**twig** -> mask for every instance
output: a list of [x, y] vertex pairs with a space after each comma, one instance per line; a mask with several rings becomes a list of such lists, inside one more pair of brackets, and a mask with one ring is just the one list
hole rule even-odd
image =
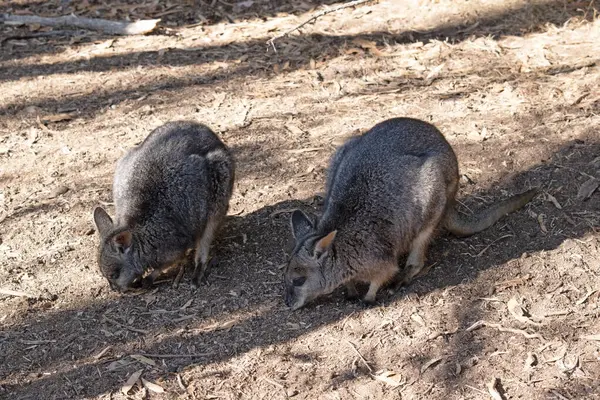
[[39, 32], [34, 32], [26, 34], [9, 36], [8, 37], [0, 38], [0, 43], [11, 40], [16, 40], [31, 39], [45, 37], [65, 36], [72, 35], [75, 33], [83, 33], [83, 31], [76, 31], [56, 30], [51, 31]]
[[140, 353], [140, 355], [150, 358], [192, 358], [205, 357], [214, 355], [214, 353], [206, 353], [184, 354], [152, 354]]
[[480, 393], [485, 395], [487, 393], [475, 387], [469, 385], [465, 385], [465, 387], [469, 388]]
[[90, 30], [99, 31], [109, 34], [120, 35], [135, 35], [149, 33], [155, 29], [160, 19], [146, 20], [142, 20], [134, 22], [129, 22], [111, 21], [102, 19], [84, 18], [71, 15], [51, 18], [28, 15], [18, 15], [4, 14], [0, 16], [0, 22], [9, 25], [36, 24], [38, 25], [56, 27], [63, 27], [67, 26]]
[[551, 390], [550, 392], [561, 400], [570, 400], [570, 399], [566, 397], [554, 390]]
[[105, 316], [103, 317], [106, 321], [131, 331], [143, 334], [148, 334], [149, 332], [145, 330], [132, 327], [121, 323], [108, 317]]
[[512, 234], [507, 234], [495, 240], [488, 245], [475, 256], [478, 257], [479, 257], [483, 255], [485, 251], [487, 251], [492, 245], [501, 240], [513, 236]]
[[35, 298], [36, 296], [30, 294], [25, 292], [11, 290], [9, 289], [0, 288], [0, 294], [2, 294], [11, 296], [22, 297]]
[[26, 345], [34, 345], [49, 344], [56, 343], [56, 340], [20, 340], [20, 342]]
[[531, 334], [524, 330], [512, 328], [508, 328], [504, 327], [499, 324], [491, 323], [481, 320], [476, 322], [466, 329], [467, 333], [485, 326], [497, 329], [502, 332], [507, 332], [511, 333], [520, 334], [524, 336], [525, 338], [530, 339], [537, 338], [541, 340], [545, 340], [539, 333]]
[[112, 349], [112, 346], [109, 345], [97, 354], [92, 357], [97, 360], [98, 360], [102, 358], [106, 353]]
[[349, 341], [346, 340], [346, 341], [351, 347], [365, 365], [371, 374], [373, 374], [373, 370], [366, 360], [358, 350], [355, 346], [354, 344]]
[[187, 389], [183, 382], [180, 374], [178, 374], [176, 375], [177, 379], [177, 382], [180, 388], [184, 391]]
[[277, 51], [274, 44], [275, 40], [285, 37], [294, 32], [300, 29], [304, 26], [310, 23], [323, 16], [331, 13], [336, 12], [342, 9], [353, 7], [370, 2], [375, 0], [356, 0], [330, 9], [326, 9], [317, 13], [310, 18], [299, 25], [276, 36], [268, 40], [267, 44], [271, 46], [275, 52]]

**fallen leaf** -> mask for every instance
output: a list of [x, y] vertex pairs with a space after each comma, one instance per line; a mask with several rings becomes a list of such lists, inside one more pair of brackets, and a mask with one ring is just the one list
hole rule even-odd
[[144, 364], [152, 366], [156, 366], [156, 362], [153, 360], [149, 358], [142, 355], [136, 355], [131, 355], [131, 359], [132, 358]]
[[317, 151], [323, 149], [320, 147], [314, 147], [312, 148], [294, 149], [290, 149], [286, 151], [289, 153], [296, 154], [300, 154], [300, 153]]
[[440, 74], [446, 63], [442, 63], [431, 70], [427, 75], [425, 79], [426, 84], [428, 85], [432, 83]]
[[30, 147], [38, 141], [39, 137], [37, 130], [35, 128], [31, 128], [28, 134], [28, 138], [27, 143], [28, 147]]
[[595, 335], [590, 335], [582, 336], [581, 338], [586, 340], [599, 341], [600, 341], [600, 334], [593, 334]]
[[589, 290], [583, 297], [576, 302], [576, 305], [580, 305], [586, 302], [590, 296], [597, 292], [599, 290]]
[[455, 375], [458, 376], [462, 371], [462, 367], [460, 363], [456, 363]]
[[417, 323], [422, 326], [426, 326], [426, 324], [424, 320], [419, 314], [415, 313], [411, 315], [410, 318]]
[[148, 381], [143, 378], [141, 378], [142, 383], [144, 387], [145, 387], [149, 390], [156, 393], [164, 393], [164, 389], [160, 386], [157, 384], [150, 381]]
[[236, 5], [241, 8], [251, 8], [254, 3], [255, 2], [251, 0], [247, 0], [237, 3]]
[[546, 193], [546, 197], [548, 201], [552, 202], [554, 206], [558, 209], [562, 209], [562, 207], [555, 197], [550, 194]]
[[51, 191], [50, 195], [47, 197], [50, 199], [56, 198], [62, 195], [67, 193], [70, 190], [68, 186], [64, 185], [59, 185]]
[[397, 387], [405, 383], [402, 379], [401, 375], [393, 371], [384, 370], [376, 372], [373, 376], [374, 378], [383, 382], [393, 387]]
[[305, 133], [305, 131], [295, 125], [291, 124], [286, 124], [285, 127], [289, 132], [295, 135], [300, 136], [304, 135]]
[[365, 49], [375, 48], [377, 47], [376, 42], [367, 40], [365, 39], [357, 38], [352, 40], [352, 43], [356, 45]]
[[224, 101], [226, 97], [226, 93], [222, 92], [224, 93], [219, 93], [212, 95], [214, 96], [214, 100], [211, 108], [218, 109]]
[[538, 364], [537, 355], [533, 353], [529, 352], [525, 361], [525, 364], [524, 369], [528, 369]]
[[596, 178], [592, 178], [582, 184], [579, 190], [577, 195], [577, 199], [582, 200], [588, 200], [600, 185], [600, 180], [599, 182]]
[[94, 50], [101, 50], [111, 48], [114, 44], [116, 40], [117, 39], [110, 39], [105, 41], [104, 41], [94, 46]]
[[126, 396], [129, 392], [138, 381], [143, 373], [143, 369], [140, 369], [132, 374], [127, 381], [123, 386], [120, 391]]
[[112, 362], [105, 368], [109, 371], [115, 371], [122, 368], [128, 364], [128, 362], [124, 360], [117, 360]]
[[556, 364], [561, 371], [562, 372], [566, 374], [568, 374], [572, 372], [578, 367], [579, 363], [579, 356], [575, 354], [573, 362], [570, 365], [567, 363], [565, 361], [567, 357], [562, 358], [557, 361], [556, 360]]
[[545, 224], [545, 214], [540, 213], [539, 215], [538, 213], [537, 219], [541, 230], [545, 235], [548, 231]]
[[364, 51], [359, 48], [351, 48], [347, 49], [343, 52], [347, 55], [352, 55], [356, 54], [363, 55], [364, 53]]
[[524, 311], [523, 309], [516, 299], [516, 298], [513, 297], [508, 301], [507, 306], [509, 311], [513, 316], [516, 319], [521, 322], [527, 323], [529, 320], [528, 318], [524, 316]]
[[493, 378], [488, 384], [487, 386], [489, 394], [492, 396], [493, 400], [504, 400], [502, 396], [499, 392], [497, 388], [498, 384], [499, 386], [500, 380], [497, 378]]
[[517, 278], [501, 282], [496, 284], [495, 286], [499, 289], [504, 289], [513, 287], [521, 285], [531, 278], [531, 274], [527, 274], [522, 277]]
[[193, 298], [189, 300], [181, 307], [180, 306], [180, 310], [184, 310], [190, 306], [193, 302], [194, 299]]
[[420, 370], [421, 374], [422, 374], [428, 369], [438, 364], [442, 359], [443, 358], [434, 358], [423, 365]]
[[512, 316], [520, 322], [525, 323], [536, 325], [540, 325], [531, 320], [527, 315], [526, 311], [518, 302], [514, 296], [508, 301], [507, 306], [509, 311]]
[[41, 121], [45, 123], [52, 122], [58, 122], [71, 120], [73, 117], [73, 115], [66, 113], [61, 113], [59, 114], [49, 115], [41, 118]]

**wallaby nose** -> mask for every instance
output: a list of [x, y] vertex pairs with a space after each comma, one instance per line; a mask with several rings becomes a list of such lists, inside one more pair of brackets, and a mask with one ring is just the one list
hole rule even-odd
[[286, 288], [285, 292], [284, 299], [286, 306], [291, 307], [293, 298], [293, 289]]

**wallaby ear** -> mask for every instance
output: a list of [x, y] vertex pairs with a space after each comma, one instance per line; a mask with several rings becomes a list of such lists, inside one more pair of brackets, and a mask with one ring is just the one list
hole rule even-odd
[[312, 220], [304, 213], [300, 210], [296, 210], [292, 213], [291, 220], [292, 231], [295, 239], [301, 238], [314, 229]]
[[126, 230], [117, 234], [113, 239], [114, 242], [120, 250], [124, 251], [128, 249], [131, 245], [132, 239], [132, 235], [130, 231]]
[[98, 230], [99, 234], [103, 237], [107, 235], [113, 228], [113, 222], [111, 218], [105, 210], [101, 207], [96, 207], [93, 212], [93, 216], [94, 222]]
[[333, 242], [337, 233], [337, 230], [334, 230], [318, 241], [316, 242], [314, 252], [315, 257], [318, 257], [329, 250], [330, 249]]

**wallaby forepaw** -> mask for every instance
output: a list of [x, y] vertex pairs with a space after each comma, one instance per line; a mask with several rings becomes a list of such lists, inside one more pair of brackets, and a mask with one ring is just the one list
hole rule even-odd
[[150, 275], [145, 277], [141, 280], [141, 285], [140, 285], [142, 289], [149, 289], [153, 286], [154, 282], [154, 278]]
[[192, 278], [191, 284], [194, 289], [198, 289], [203, 285], [209, 285], [209, 283], [205, 276], [198, 276]]
[[364, 298], [363, 298], [361, 302], [362, 304], [365, 308], [369, 308], [377, 305], [377, 302], [375, 298], [366, 297]]

